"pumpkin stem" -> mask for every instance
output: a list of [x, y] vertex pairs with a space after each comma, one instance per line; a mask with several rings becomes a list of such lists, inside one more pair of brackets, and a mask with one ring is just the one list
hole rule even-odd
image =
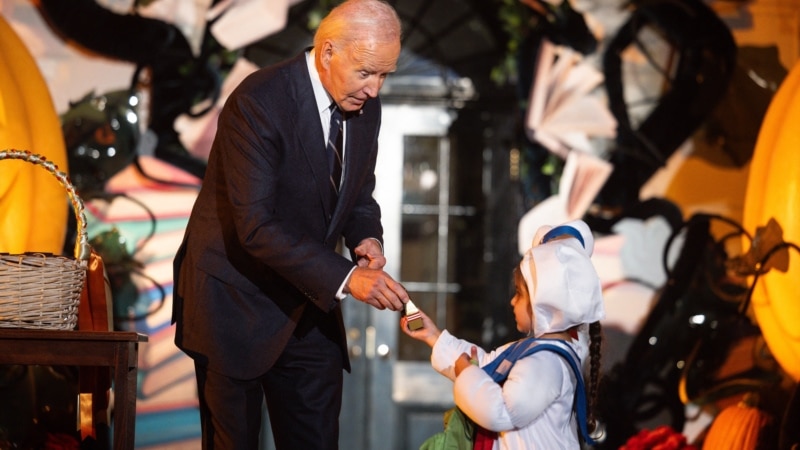
[[747, 392], [743, 397], [738, 404], [738, 406], [743, 407], [757, 407], [760, 402], [760, 395], [756, 392]]

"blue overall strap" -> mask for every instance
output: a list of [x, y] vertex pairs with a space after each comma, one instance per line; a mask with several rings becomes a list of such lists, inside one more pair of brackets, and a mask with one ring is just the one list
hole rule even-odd
[[513, 343], [496, 358], [482, 368], [498, 383], [505, 381], [512, 366], [519, 359], [541, 350], [547, 350], [555, 352], [561, 356], [568, 362], [576, 376], [577, 383], [575, 407], [577, 411], [579, 429], [585, 442], [593, 447], [597, 443], [590, 437], [587, 427], [587, 404], [585, 388], [582, 372], [579, 366], [579, 357], [565, 342], [566, 348], [555, 344], [533, 338], [529, 338]]
[[488, 373], [492, 377], [495, 382], [500, 383], [506, 379], [510, 370], [513, 365], [522, 355], [528, 348], [528, 345], [525, 345], [529, 340], [520, 340], [511, 344], [504, 351], [488, 364], [482, 367], [484, 371]]
[[583, 237], [579, 231], [575, 228], [567, 225], [561, 225], [552, 229], [545, 234], [542, 239], [542, 244], [546, 243], [551, 240], [564, 235], [569, 235], [577, 239], [585, 249], [585, 243]]

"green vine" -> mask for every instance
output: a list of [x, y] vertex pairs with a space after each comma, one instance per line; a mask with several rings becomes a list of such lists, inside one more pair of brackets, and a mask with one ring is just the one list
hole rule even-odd
[[342, 1], [340, 0], [319, 0], [317, 6], [315, 7], [309, 12], [307, 26], [309, 30], [316, 30], [322, 20], [330, 11], [332, 9]]
[[498, 11], [498, 16], [502, 26], [503, 30], [508, 36], [505, 54], [499, 65], [492, 69], [491, 74], [491, 78], [497, 85], [514, 84], [518, 81], [517, 72], [517, 60], [520, 43], [525, 39], [531, 28], [533, 22], [537, 21], [536, 16], [531, 12], [530, 8], [522, 4], [520, 0], [495, 0], [501, 2]]

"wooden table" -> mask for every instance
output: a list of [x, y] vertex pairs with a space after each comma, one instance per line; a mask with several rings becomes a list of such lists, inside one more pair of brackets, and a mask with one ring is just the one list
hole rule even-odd
[[134, 450], [137, 373], [138, 367], [138, 343], [147, 341], [147, 336], [134, 332], [106, 331], [70, 331], [0, 328], [0, 364], [39, 365], [62, 365], [110, 367], [113, 375], [114, 391], [113, 446], [115, 450]]

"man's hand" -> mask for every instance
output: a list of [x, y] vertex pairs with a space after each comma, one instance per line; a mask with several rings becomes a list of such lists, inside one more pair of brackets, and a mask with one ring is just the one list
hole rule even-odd
[[366, 267], [372, 269], [381, 269], [385, 266], [386, 260], [383, 254], [379, 241], [372, 238], [368, 238], [361, 241], [354, 251], [357, 257], [357, 261], [356, 262], [359, 267]]
[[382, 270], [371, 268], [358, 266], [353, 271], [345, 287], [345, 292], [351, 295], [358, 300], [368, 304], [380, 310], [389, 309], [395, 311], [400, 311], [409, 298], [407, 293], [403, 286]]

